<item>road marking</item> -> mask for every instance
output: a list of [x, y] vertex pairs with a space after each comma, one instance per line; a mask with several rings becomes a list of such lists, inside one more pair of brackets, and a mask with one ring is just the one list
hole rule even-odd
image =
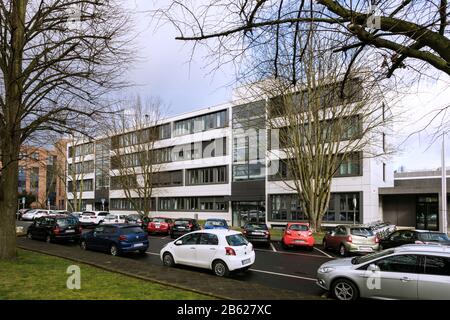
[[161, 256], [160, 255], [159, 253], [147, 252], [146, 253], [146, 254], [151, 255]]
[[166, 237], [162, 237], [161, 239], [165, 239], [169, 236], [164, 236]]
[[[253, 250], [257, 251], [261, 251], [264, 252], [280, 254], [292, 255], [303, 256], [315, 257], [317, 258], [328, 259], [329, 257], [323, 256], [324, 255], [312, 254], [308, 254], [292, 252], [282, 251], [278, 251], [274, 252], [273, 250], [262, 249], [256, 248]], [[335, 258], [333, 257], [331, 257], [331, 258]]]
[[332, 258], [334, 257], [321, 250], [315, 247], [313, 248], [326, 256], [330, 258]]
[[316, 279], [304, 277], [297, 276], [288, 274], [284, 274], [275, 272], [261, 270], [253, 269], [248, 269], [251, 271], [263, 273], [280, 276], [294, 278], [311, 281], [316, 281]]
[[276, 252], [277, 252], [277, 251], [272, 242], [270, 242], [270, 245], [273, 251]]

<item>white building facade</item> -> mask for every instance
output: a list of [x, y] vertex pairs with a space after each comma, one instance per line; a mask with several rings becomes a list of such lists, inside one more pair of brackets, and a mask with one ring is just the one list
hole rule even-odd
[[[225, 218], [231, 225], [239, 226], [248, 221], [266, 222], [269, 226], [281, 226], [290, 221], [302, 221], [306, 219], [294, 191], [283, 182], [268, 174], [268, 166], [274, 159], [273, 153], [268, 151], [266, 121], [267, 99], [248, 103], [238, 100], [165, 119], [158, 124], [160, 139], [154, 143], [153, 148], [159, 151], [161, 183], [153, 187], [151, 216], [163, 216], [172, 218], [189, 217], [203, 220], [209, 218]], [[332, 193], [329, 208], [323, 220], [325, 226], [356, 222], [367, 223], [383, 219], [378, 189], [393, 186], [393, 172], [389, 163], [384, 157], [369, 157], [362, 151], [356, 164], [344, 164], [345, 172], [336, 175], [332, 182]], [[83, 175], [76, 178], [83, 180], [83, 192], [77, 196], [83, 198], [83, 208], [89, 210], [107, 210], [114, 212], [135, 213], [123, 190], [115, 185], [113, 176], [106, 173], [114, 170], [111, 160], [111, 138], [102, 137], [93, 141], [68, 145], [68, 162], [72, 169], [84, 170]], [[73, 201], [74, 195], [68, 191], [68, 200]], [[70, 176], [68, 185], [73, 183]], [[386, 138], [383, 133], [383, 143]]]

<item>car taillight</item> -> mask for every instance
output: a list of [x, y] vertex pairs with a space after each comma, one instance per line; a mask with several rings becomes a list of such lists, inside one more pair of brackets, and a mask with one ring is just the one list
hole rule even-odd
[[235, 256], [236, 254], [234, 249], [230, 247], [225, 247], [226, 253], [226, 255], [230, 255]]
[[123, 241], [127, 239], [128, 238], [124, 235], [120, 235], [119, 237], [119, 241]]
[[347, 237], [347, 242], [350, 242], [351, 244], [352, 240], [352, 236], [351, 235]]
[[424, 244], [424, 242], [417, 240], [413, 243], [418, 244]]
[[312, 231], [308, 231], [308, 235], [307, 233], [308, 236], [312, 236], [313, 232], [312, 234]]
[[291, 235], [291, 231], [289, 229], [288, 231], [287, 229], [286, 234]]
[[191, 223], [190, 225], [189, 223], [188, 228], [192, 229], [193, 225]]
[[59, 234], [61, 230], [60, 229], [57, 225], [53, 230], [54, 235], [55, 234]]
[[80, 226], [79, 225], [78, 230], [81, 234], [82, 232], [82, 227]]
[[376, 242], [374, 243], [379, 243], [379, 239], [377, 235], [374, 240]]
[[245, 230], [243, 230], [243, 234], [246, 234], [248, 232]]

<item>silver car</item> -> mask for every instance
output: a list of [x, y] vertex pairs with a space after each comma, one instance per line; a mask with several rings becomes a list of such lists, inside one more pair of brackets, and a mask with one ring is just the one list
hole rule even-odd
[[328, 291], [336, 298], [340, 300], [355, 300], [361, 297], [383, 299], [408, 299], [412, 300], [419, 299], [450, 300], [450, 247], [442, 245], [417, 245], [406, 245], [363, 256], [333, 260], [323, 264], [317, 271], [317, 285]]

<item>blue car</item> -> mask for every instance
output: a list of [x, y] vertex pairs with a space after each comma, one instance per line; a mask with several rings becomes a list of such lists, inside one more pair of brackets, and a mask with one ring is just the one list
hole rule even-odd
[[204, 229], [229, 229], [229, 227], [225, 219], [207, 219], [204, 226]]
[[111, 224], [107, 225], [101, 225], [92, 230], [82, 234], [80, 240], [80, 245], [81, 249], [86, 250], [90, 249], [95, 250], [108, 252], [114, 256], [120, 255], [121, 253], [128, 252], [137, 251], [141, 254], [145, 254], [148, 248], [149, 244], [147, 235], [140, 226], [136, 225], [122, 224]]

